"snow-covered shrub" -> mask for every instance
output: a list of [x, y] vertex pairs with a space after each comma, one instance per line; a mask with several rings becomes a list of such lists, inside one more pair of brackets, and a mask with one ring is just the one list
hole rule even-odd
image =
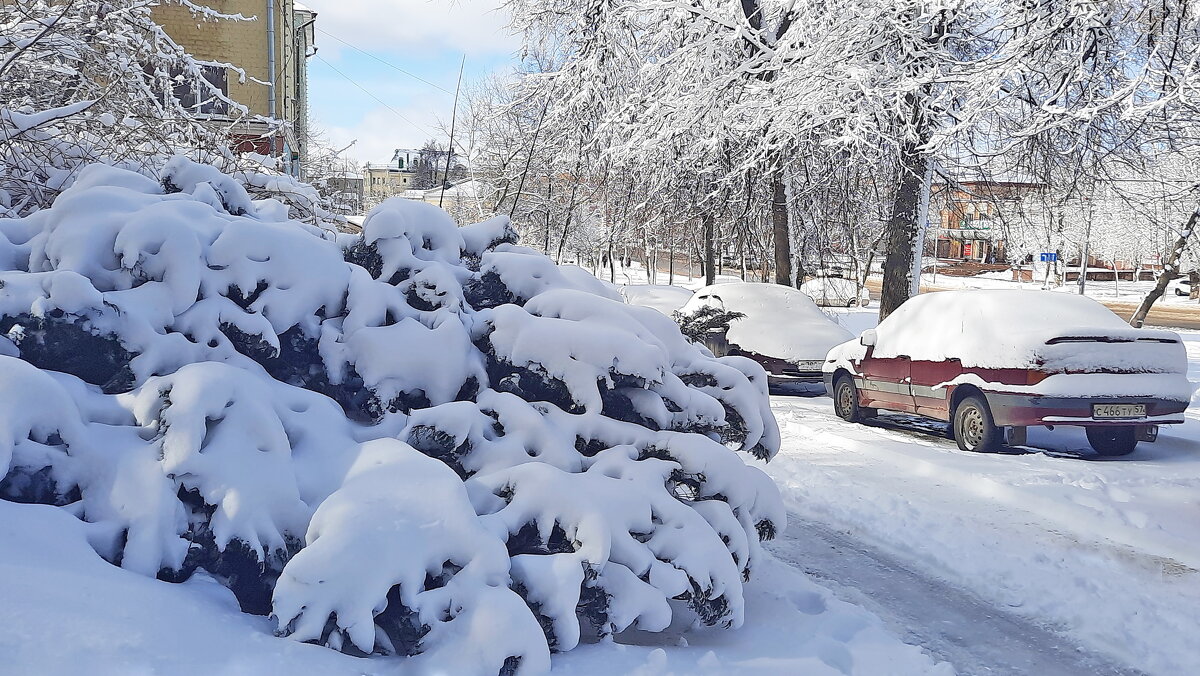
[[241, 182], [210, 168], [175, 158], [158, 179], [99, 165], [87, 168], [50, 208], [0, 226], [0, 499], [58, 505], [94, 525], [93, 546], [111, 563], [168, 581], [184, 581], [200, 568], [233, 590], [245, 612], [275, 615], [279, 634], [356, 654], [406, 655], [416, 673], [526, 674], [546, 671], [549, 652], [631, 628], [656, 632], [681, 621], [735, 627], [743, 620], [742, 588], [760, 554], [758, 545], [785, 525], [775, 485], [748, 458], [769, 459], [780, 446], [761, 367], [744, 358], [717, 358], [685, 339], [670, 319], [651, 309], [628, 306], [596, 279], [561, 268], [521, 245], [505, 217], [458, 229], [443, 211], [421, 203], [392, 199], [369, 214], [361, 235], [338, 235], [289, 219], [279, 202], [253, 199]]
[[709, 305], [702, 307], [690, 314], [686, 314], [676, 311], [672, 313], [673, 318], [679, 323], [681, 331], [688, 339], [701, 344], [710, 332], [727, 332], [731, 323], [746, 316], [742, 313], [730, 311]]

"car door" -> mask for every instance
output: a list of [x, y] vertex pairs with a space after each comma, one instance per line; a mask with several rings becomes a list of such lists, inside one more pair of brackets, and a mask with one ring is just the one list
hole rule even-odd
[[863, 406], [905, 412], [915, 412], [915, 403], [912, 395], [911, 380], [911, 359], [904, 355], [877, 357], [878, 346], [868, 346], [865, 358], [857, 366], [862, 379]]
[[944, 385], [952, 381], [963, 373], [961, 362], [958, 358], [951, 358], [941, 361], [910, 361], [910, 383], [916, 413], [945, 421], [950, 421], [949, 399], [952, 388]]

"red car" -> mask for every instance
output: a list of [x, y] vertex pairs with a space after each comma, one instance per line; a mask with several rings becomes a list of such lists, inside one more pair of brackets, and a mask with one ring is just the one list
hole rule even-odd
[[1100, 455], [1124, 455], [1133, 451], [1138, 441], [1154, 441], [1160, 424], [1180, 424], [1195, 387], [1186, 379], [1187, 357], [1178, 335], [1168, 331], [1131, 328], [1108, 309], [1087, 297], [1041, 291], [979, 291], [934, 292], [913, 298], [860, 338], [832, 348], [823, 367], [825, 383], [839, 416], [854, 423], [882, 409], [917, 414], [952, 423], [953, 434], [961, 450], [991, 451], [1003, 444], [1024, 445], [1027, 426], [1084, 426], [1090, 444]]

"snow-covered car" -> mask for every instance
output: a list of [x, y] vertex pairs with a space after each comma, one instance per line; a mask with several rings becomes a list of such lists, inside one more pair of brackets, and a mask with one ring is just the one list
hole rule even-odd
[[846, 307], [852, 307], [856, 306], [867, 307], [870, 303], [869, 291], [864, 287], [860, 287], [852, 280], [841, 277], [817, 277], [803, 283], [799, 288], [801, 292], [813, 299], [816, 304], [821, 306]]
[[1193, 287], [1190, 278], [1186, 277], [1174, 280], [1170, 283], [1169, 288], [1173, 291], [1175, 296], [1190, 296]]
[[639, 284], [622, 286], [619, 290], [622, 297], [627, 304], [653, 308], [668, 316], [686, 304], [693, 297], [693, 292], [689, 289], [683, 287], [670, 285]]
[[729, 354], [749, 357], [757, 361], [776, 379], [782, 378], [820, 381], [822, 365], [830, 348], [853, 337], [849, 331], [826, 316], [808, 296], [793, 288], [775, 284], [738, 282], [704, 287], [697, 291], [690, 301], [678, 311], [683, 315], [689, 315], [706, 306], [739, 313], [745, 316], [731, 321], [725, 333], [710, 335], [705, 344], [718, 356]]
[[1082, 296], [1026, 290], [971, 290], [930, 293], [910, 299], [871, 331], [831, 350], [824, 365], [825, 383], [839, 417], [854, 422], [873, 415], [880, 409], [913, 413], [952, 423], [953, 435], [962, 450], [989, 451], [1004, 443], [1021, 446], [1028, 426], [1083, 426], [1092, 447], [1101, 455], [1126, 455], [1141, 441], [1154, 441], [1160, 424], [1181, 424], [1194, 388], [1186, 377], [1186, 351], [1177, 333], [1162, 330], [1134, 329], [1094, 300]]

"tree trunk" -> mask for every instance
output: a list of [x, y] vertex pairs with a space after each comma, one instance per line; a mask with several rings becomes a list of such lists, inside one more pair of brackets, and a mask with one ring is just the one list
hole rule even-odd
[[547, 175], [547, 189], [545, 211], [544, 238], [544, 252], [548, 257], [551, 252], [551, 213], [552, 187], [553, 183], [552, 176]]
[[705, 283], [706, 287], [715, 284], [716, 273], [714, 249], [714, 218], [711, 210], [707, 210], [703, 217], [704, 239], [704, 263]]
[[1145, 298], [1130, 319], [1131, 326], [1141, 328], [1153, 304], [1159, 300], [1165, 292], [1170, 282], [1178, 276], [1178, 265], [1190, 239], [1195, 233], [1200, 216], [1200, 208], [1192, 213], [1171, 250], [1167, 260], [1155, 286]]
[[881, 321], [910, 298], [914, 245], [918, 233], [921, 196], [929, 159], [919, 148], [918, 143], [909, 140], [902, 145], [900, 178], [887, 227], [887, 251], [883, 266], [884, 272], [879, 315]]
[[791, 263], [791, 257], [789, 213], [783, 168], [778, 166], [772, 173], [772, 190], [773, 196], [771, 208], [772, 228], [772, 236], [774, 244], [775, 282], [782, 285], [793, 286]]
[[674, 237], [668, 232], [668, 237], [670, 241], [669, 248], [668, 277], [668, 285], [674, 285], [675, 273], [675, 244]]

